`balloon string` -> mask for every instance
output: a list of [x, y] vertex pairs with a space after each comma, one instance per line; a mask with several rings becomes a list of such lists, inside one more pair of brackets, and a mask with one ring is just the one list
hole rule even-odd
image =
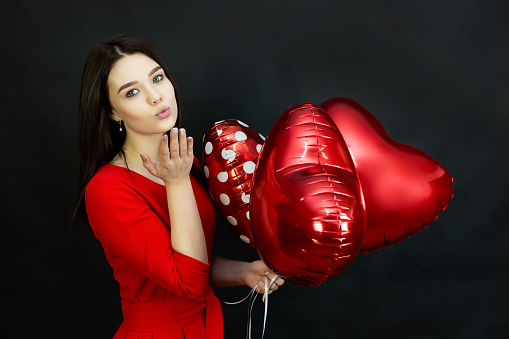
[[[251, 339], [251, 335], [252, 321], [251, 322], [252, 314], [252, 309], [255, 301], [258, 295], [256, 291], [257, 286], [255, 286], [242, 300], [234, 302], [228, 302], [224, 301], [225, 304], [231, 305], [238, 304], [243, 302], [249, 298], [248, 311], [248, 319], [246, 337], [247, 339]], [[265, 303], [264, 318], [262, 334], [262, 339], [264, 336], [268, 311], [268, 302], [269, 296], [268, 292], [270, 287], [278, 277], [278, 275], [275, 275], [268, 285], [267, 276], [264, 277], [265, 287], [264, 294], [261, 301]]]
[[249, 292], [249, 294], [241, 300], [239, 301], [234, 302], [230, 302], [224, 301], [225, 305], [226, 304], [232, 305], [241, 303], [251, 296], [255, 291], [256, 287], [255, 285], [255, 288]]

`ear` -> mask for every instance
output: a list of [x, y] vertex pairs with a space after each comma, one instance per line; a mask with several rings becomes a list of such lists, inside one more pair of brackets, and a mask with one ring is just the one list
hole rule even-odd
[[111, 119], [117, 122], [120, 122], [122, 120], [118, 115], [114, 109], [112, 107], [112, 109], [111, 113], [107, 116]]

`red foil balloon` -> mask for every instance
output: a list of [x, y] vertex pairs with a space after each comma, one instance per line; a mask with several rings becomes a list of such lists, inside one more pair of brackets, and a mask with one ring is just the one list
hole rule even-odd
[[256, 170], [253, 183], [251, 206], [252, 231], [258, 252], [265, 264], [288, 281], [307, 286], [315, 285], [336, 276], [346, 269], [355, 259], [359, 252], [362, 243], [365, 226], [365, 218], [360, 185], [353, 163], [346, 146], [334, 122], [320, 107], [307, 103], [293, 106], [287, 109], [272, 128], [263, 147]]
[[439, 212], [445, 209], [453, 195], [452, 179], [446, 168], [428, 155], [416, 148], [391, 139], [382, 125], [374, 116], [358, 103], [348, 98], [333, 98], [326, 101], [321, 105], [334, 120], [351, 152], [363, 190], [367, 217], [366, 233], [361, 251], [366, 252], [377, 250], [384, 246], [390, 246], [416, 233], [438, 217]]
[[239, 120], [228, 119], [217, 123], [205, 134], [203, 142], [202, 161], [204, 165], [203, 170], [211, 196], [222, 215], [226, 218], [233, 232], [243, 241], [255, 250], [251, 231], [249, 206], [250, 206], [251, 183], [258, 157], [264, 141], [263, 136]]

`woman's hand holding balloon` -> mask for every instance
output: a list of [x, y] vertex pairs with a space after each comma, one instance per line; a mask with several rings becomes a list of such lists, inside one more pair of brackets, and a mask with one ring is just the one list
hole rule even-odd
[[284, 283], [283, 279], [279, 277], [268, 267], [260, 260], [248, 262], [232, 260], [217, 256], [213, 256], [211, 261], [210, 278], [211, 285], [216, 287], [225, 286], [236, 286], [245, 285], [259, 293], [263, 294], [265, 290], [265, 278], [267, 278], [267, 285], [270, 285], [269, 293], [273, 292]]
[[267, 284], [269, 284], [269, 288], [268, 293], [270, 294], [279, 288], [278, 287], [284, 284], [284, 280], [278, 276], [272, 271], [260, 260], [249, 263], [246, 267], [244, 275], [244, 283], [252, 289], [261, 294], [265, 293], [265, 278], [267, 278]]

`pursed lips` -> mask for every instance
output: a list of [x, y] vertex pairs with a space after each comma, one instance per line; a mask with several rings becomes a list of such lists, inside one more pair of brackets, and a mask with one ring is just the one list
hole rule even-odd
[[158, 118], [162, 119], [167, 118], [170, 114], [170, 108], [166, 106], [160, 109], [156, 115]]

